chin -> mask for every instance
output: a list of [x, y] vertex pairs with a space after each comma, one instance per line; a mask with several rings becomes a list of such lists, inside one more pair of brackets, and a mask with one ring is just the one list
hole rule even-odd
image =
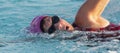
[[70, 32], [75, 31], [72, 29], [66, 31]]
[[71, 26], [66, 30], [70, 31], [74, 31], [74, 28]]

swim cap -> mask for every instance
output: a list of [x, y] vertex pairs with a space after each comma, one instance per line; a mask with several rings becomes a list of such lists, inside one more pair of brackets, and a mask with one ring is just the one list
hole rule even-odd
[[43, 32], [41, 29], [40, 25], [43, 18], [44, 20], [44, 18], [48, 16], [38, 16], [36, 17], [32, 20], [31, 25], [29, 29], [31, 33], [39, 33]]

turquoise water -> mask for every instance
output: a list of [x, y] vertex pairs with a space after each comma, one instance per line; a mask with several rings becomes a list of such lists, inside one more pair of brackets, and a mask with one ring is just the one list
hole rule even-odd
[[[30, 23], [33, 18], [38, 15], [44, 15], [42, 14], [51, 15], [57, 15], [61, 17], [71, 23], [72, 23], [77, 12], [79, 8], [85, 1], [86, 0], [0, 0], [0, 36], [0, 53], [109, 53], [113, 52], [116, 53], [120, 53], [120, 41], [115, 39], [109, 40], [111, 41], [101, 42], [96, 42], [87, 40], [86, 36], [78, 37], [77, 39], [73, 40], [64, 40], [61, 38], [73, 36], [74, 34], [78, 34], [85, 33], [87, 32], [83, 32], [75, 31], [73, 33], [65, 32], [61, 32], [50, 35], [46, 34], [38, 34], [40, 35], [34, 34], [27, 34], [25, 29]], [[119, 19], [120, 9], [120, 1], [118, 0], [111, 0], [107, 7], [106, 8], [103, 14], [102, 13], [103, 17], [104, 17], [112, 22], [117, 23], [117, 24], [120, 23]], [[54, 36], [56, 36], [55, 38], [51, 38]]]

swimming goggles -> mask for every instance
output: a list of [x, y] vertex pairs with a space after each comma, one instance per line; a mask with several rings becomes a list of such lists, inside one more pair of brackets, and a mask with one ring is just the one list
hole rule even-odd
[[57, 16], [53, 16], [52, 19], [52, 24], [50, 28], [48, 30], [49, 35], [50, 34], [56, 31], [56, 29], [54, 25], [55, 24], [59, 22], [60, 20], [61, 19]]

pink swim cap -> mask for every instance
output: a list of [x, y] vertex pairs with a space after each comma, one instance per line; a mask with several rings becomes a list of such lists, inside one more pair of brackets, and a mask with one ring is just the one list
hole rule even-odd
[[31, 25], [29, 29], [30, 32], [33, 33], [39, 33], [43, 32], [41, 29], [40, 24], [43, 18], [44, 20], [44, 18], [48, 16], [38, 16], [36, 17], [32, 20]]

